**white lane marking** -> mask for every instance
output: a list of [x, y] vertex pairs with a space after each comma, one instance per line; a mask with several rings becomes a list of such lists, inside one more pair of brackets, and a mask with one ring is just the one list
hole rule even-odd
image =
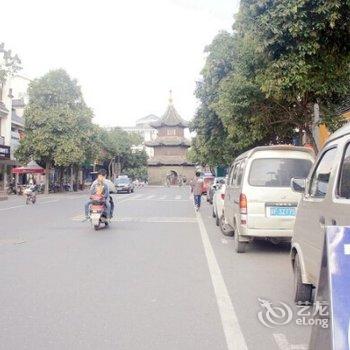
[[[198, 221], [194, 218], [178, 217], [116, 217], [111, 219], [112, 222], [131, 222], [150, 223], [195, 223]], [[84, 215], [78, 215], [72, 218], [71, 219], [71, 220], [76, 221], [80, 221], [84, 219]]]
[[178, 200], [182, 199], [182, 196], [181, 195], [177, 195], [176, 194], [175, 199]]
[[148, 201], [165, 202], [188, 202], [188, 200], [184, 200], [180, 199], [179, 200], [173, 199], [162, 199], [158, 198], [154, 199], [145, 198], [141, 199], [136, 199], [132, 198], [129, 200], [136, 201], [142, 201], [146, 200]]
[[134, 199], [140, 198], [144, 195], [140, 194], [136, 194], [138, 195], [134, 195], [133, 198]]
[[17, 206], [9, 207], [5, 208], [1, 208], [0, 211], [3, 211], [13, 209], [24, 207], [27, 205], [19, 205]]
[[217, 303], [227, 344], [227, 348], [230, 350], [248, 350], [248, 348], [240, 327], [237, 316], [231, 301], [227, 288], [210, 242], [209, 237], [200, 213], [197, 211], [196, 216], [199, 227], [203, 245], [213, 286], [217, 301]]
[[306, 350], [308, 349], [308, 345], [306, 344], [302, 344], [294, 345], [289, 343], [285, 334], [279, 333], [274, 333], [273, 335], [274, 339], [280, 350]]
[[159, 200], [165, 200], [166, 198], [165, 194], [164, 196], [159, 197]]
[[59, 202], [59, 199], [57, 199], [53, 200], [44, 202], [37, 202], [40, 204], [46, 204], [50, 203]]
[[150, 195], [145, 198], [145, 199], [150, 200], [148, 199], [152, 199], [156, 196], [154, 195]]

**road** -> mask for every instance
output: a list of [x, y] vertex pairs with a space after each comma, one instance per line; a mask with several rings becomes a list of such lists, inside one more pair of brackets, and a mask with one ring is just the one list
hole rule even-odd
[[289, 260], [289, 246], [276, 246], [262, 241], [251, 244], [245, 254], [236, 254], [233, 249], [233, 239], [222, 235], [211, 216], [211, 206], [205, 202], [198, 215], [194, 211], [188, 188], [146, 187], [132, 194], [115, 194], [117, 216], [109, 228], [95, 232], [88, 222], [81, 222], [83, 206], [87, 196], [81, 193], [39, 196], [37, 205], [23, 205], [23, 198], [15, 197], [0, 203], [0, 296], [1, 303], [0, 324], [0, 349], [118, 349], [125, 350], [152, 349], [200, 350], [247, 349], [268, 350], [307, 349], [310, 327], [296, 325], [294, 321], [284, 326], [267, 327], [258, 320], [258, 313], [262, 310], [258, 298], [276, 303], [284, 302], [292, 306], [292, 290], [293, 278]]

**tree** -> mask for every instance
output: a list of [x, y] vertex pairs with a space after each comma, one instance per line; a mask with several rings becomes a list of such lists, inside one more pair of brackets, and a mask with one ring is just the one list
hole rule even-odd
[[257, 80], [263, 93], [284, 105], [293, 106], [294, 119], [298, 121], [298, 128], [305, 131], [316, 148], [312, 134], [313, 112], [314, 104], [318, 102], [324, 114], [329, 116], [325, 120], [330, 127], [339, 123], [340, 116], [335, 112], [335, 107], [350, 94], [349, 80], [350, 76], [350, 4], [348, 0], [321, 1], [307, 0], [279, 1], [264, 1], [242, 0], [240, 13], [236, 27], [238, 33], [249, 33], [257, 39], [257, 51], [264, 55], [267, 63], [257, 74]]
[[202, 70], [202, 80], [198, 82], [195, 94], [201, 103], [192, 122], [190, 127], [192, 131], [196, 132], [196, 136], [189, 152], [190, 159], [196, 163], [212, 165], [226, 164], [232, 157], [234, 145], [231, 141], [227, 130], [222, 121], [214, 110], [213, 105], [218, 99], [218, 88], [220, 83], [232, 70], [233, 48], [234, 44], [232, 35], [227, 32], [220, 32], [214, 39], [212, 43], [204, 49], [207, 54], [206, 64]]
[[46, 170], [46, 182], [45, 191], [48, 192], [48, 181], [50, 168], [54, 165], [59, 166], [71, 166], [82, 164], [88, 157], [91, 152], [91, 148], [87, 147], [93, 134], [94, 130], [92, 123], [92, 112], [85, 104], [80, 88], [75, 80], [72, 80], [69, 76], [63, 69], [51, 71], [42, 77], [33, 81], [28, 88], [29, 102], [24, 112], [25, 122], [25, 137], [21, 142], [16, 154], [20, 160], [27, 160], [31, 157], [45, 164]]
[[2, 59], [0, 59], [0, 101], [2, 101], [2, 95], [3, 87], [7, 79], [15, 73], [22, 69], [21, 65], [21, 61], [17, 55], [12, 56], [12, 54], [11, 50], [7, 50], [5, 49], [5, 45], [4, 43], [0, 43], [0, 54], [2, 54]]

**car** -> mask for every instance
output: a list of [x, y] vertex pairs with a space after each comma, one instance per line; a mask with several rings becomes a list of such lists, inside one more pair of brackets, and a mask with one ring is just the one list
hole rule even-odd
[[214, 181], [215, 176], [211, 173], [204, 173], [201, 177], [203, 181], [203, 187], [202, 194], [207, 194], [208, 191], [211, 185]]
[[221, 232], [225, 235], [230, 235], [231, 233], [230, 226], [225, 223], [224, 214], [223, 216], [224, 208], [224, 203], [226, 188], [226, 184], [224, 183], [215, 191], [213, 199], [213, 210], [212, 214], [215, 219], [215, 221], [216, 225], [220, 227]]
[[349, 226], [350, 222], [349, 214], [350, 210], [350, 122], [331, 136], [319, 154], [314, 166], [306, 178], [294, 178], [291, 183], [292, 189], [302, 195], [294, 228], [291, 250], [291, 260], [294, 273], [294, 298], [296, 302], [311, 302], [313, 297], [313, 289], [318, 286], [318, 280], [320, 271], [325, 231], [325, 226]]
[[297, 208], [301, 195], [292, 191], [290, 185], [292, 177], [306, 177], [314, 161], [314, 152], [311, 148], [284, 145], [257, 147], [237, 157], [231, 166], [227, 183], [224, 204], [224, 214], [225, 222], [231, 229], [231, 235], [234, 235], [234, 245], [236, 252], [243, 253], [249, 242], [256, 238], [268, 239], [275, 244], [291, 241], [293, 229]]
[[210, 202], [208, 203], [213, 204], [213, 197], [216, 190], [221, 187], [221, 186], [225, 181], [226, 180], [222, 177], [216, 177], [215, 176], [214, 181], [210, 187], [207, 193], [207, 202]]
[[126, 192], [126, 193], [130, 193], [134, 192], [134, 185], [131, 179], [125, 176], [121, 176], [123, 177], [118, 177], [115, 181], [115, 182], [117, 193]]

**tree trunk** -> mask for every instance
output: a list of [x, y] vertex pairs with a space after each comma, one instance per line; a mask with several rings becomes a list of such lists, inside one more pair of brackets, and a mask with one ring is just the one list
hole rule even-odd
[[73, 191], [74, 181], [74, 168], [72, 164], [70, 167], [70, 187], [71, 191]]
[[316, 155], [318, 154], [318, 147], [311, 128], [308, 125], [305, 129], [305, 131], [307, 136]]
[[45, 189], [44, 193], [47, 194], [49, 193], [49, 185], [50, 169], [50, 162], [48, 161], [46, 161], [45, 176]]

